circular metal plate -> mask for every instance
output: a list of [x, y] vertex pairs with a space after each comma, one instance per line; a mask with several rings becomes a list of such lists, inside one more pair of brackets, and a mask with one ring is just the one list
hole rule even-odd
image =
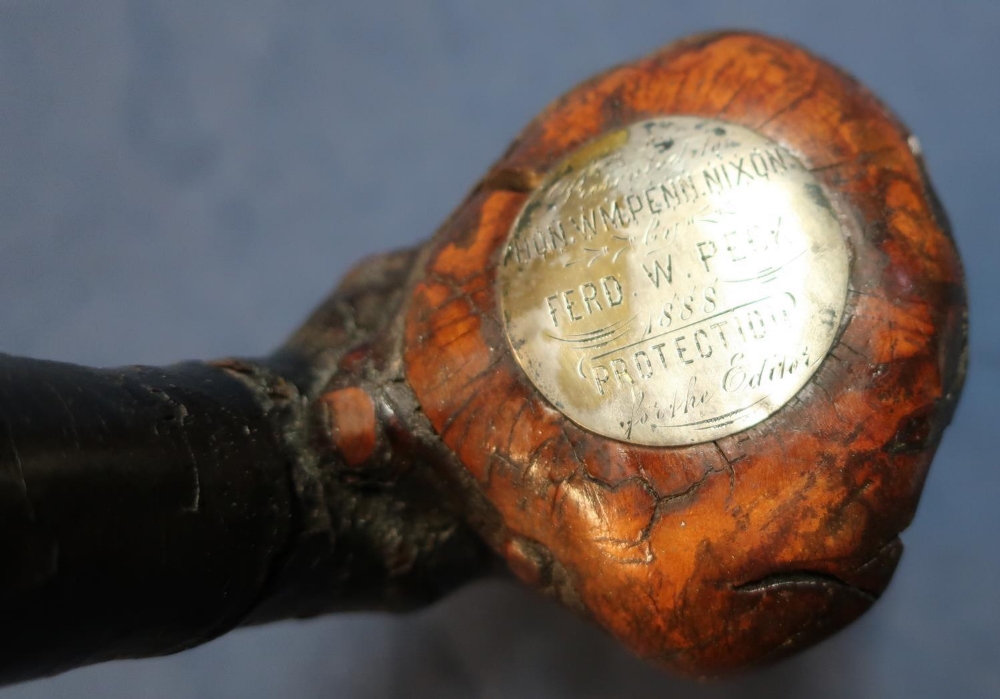
[[646, 445], [681, 445], [713, 440], [742, 430], [772, 415], [802, 388], [828, 353], [844, 312], [849, 270], [848, 252], [841, 228], [816, 178], [787, 150], [746, 127], [717, 120], [680, 116], [639, 122], [590, 142], [568, 157], [530, 197], [516, 221], [503, 250], [498, 279], [502, 315], [510, 345], [521, 367], [547, 399], [578, 425], [608, 437]]

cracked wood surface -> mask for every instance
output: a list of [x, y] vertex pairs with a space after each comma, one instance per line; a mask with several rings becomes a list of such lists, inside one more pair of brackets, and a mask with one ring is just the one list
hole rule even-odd
[[[965, 342], [965, 298], [961, 268], [947, 225], [903, 127], [865, 88], [835, 68], [783, 41], [736, 33], [696, 37], [589, 80], [548, 107], [529, 125], [438, 234], [414, 290], [405, 330], [406, 375], [434, 428], [475, 481], [474, 486], [499, 514], [500, 526], [482, 533], [519, 576], [585, 613], [644, 656], [695, 674], [716, 673], [784, 655], [827, 635], [865, 611], [885, 588], [902, 550], [897, 537], [913, 515], [930, 460], [954, 407], [962, 379]], [[686, 114], [725, 119], [756, 130], [794, 153], [820, 180], [847, 234], [852, 257], [850, 289], [844, 323], [830, 356], [798, 396], [762, 424], [716, 442], [676, 448], [649, 448], [603, 438], [574, 425], [543, 399], [518, 367], [508, 348], [498, 317], [495, 277], [499, 252], [528, 193], [567, 153], [607, 130], [664, 114]]]
[[[7, 565], [0, 579], [0, 680], [13, 680], [112, 658], [160, 654], [202, 643], [241, 624], [357, 608], [408, 609], [428, 603], [474, 577], [506, 570], [602, 626], [644, 657], [692, 674], [720, 673], [785, 655], [833, 632], [869, 608], [888, 582], [902, 549], [898, 536], [913, 515], [930, 460], [954, 408], [963, 379], [966, 326], [964, 283], [954, 244], [906, 131], [871, 94], [845, 74], [786, 42], [734, 32], [696, 37], [596, 77], [547, 107], [523, 132], [430, 241], [422, 246], [369, 259], [358, 266], [285, 344], [268, 358], [101, 371], [8, 357], [0, 358], [0, 517], [0, 554]], [[511, 355], [498, 314], [495, 279], [500, 249], [525, 198], [566, 153], [609, 129], [663, 114], [709, 115], [746, 125], [785, 147], [817, 174], [848, 238], [852, 257], [850, 291], [838, 342], [810, 382], [794, 399], [763, 423], [730, 437], [689, 447], [651, 448], [610, 440], [577, 427], [540, 396]]]

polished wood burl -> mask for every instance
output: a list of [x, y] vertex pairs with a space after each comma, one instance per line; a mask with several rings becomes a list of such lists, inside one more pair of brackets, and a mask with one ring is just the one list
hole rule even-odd
[[[172, 653], [204, 642], [241, 625], [341, 610], [409, 609], [430, 603], [473, 578], [507, 572], [601, 626], [645, 659], [693, 675], [721, 674], [781, 657], [824, 638], [867, 610], [885, 589], [902, 552], [899, 536], [912, 519], [935, 450], [956, 405], [966, 369], [967, 316], [962, 268], [945, 217], [923, 169], [918, 142], [875, 96], [843, 72], [788, 42], [753, 34], [723, 33], [693, 37], [587, 81], [553, 103], [532, 121], [427, 243], [360, 263], [288, 341], [269, 357], [102, 370], [0, 355], [0, 682], [10, 682], [110, 659]], [[517, 216], [568, 155], [632, 124], [678, 116], [709, 118], [749, 129], [809, 172], [816, 201], [834, 219], [839, 262], [848, 257], [847, 292], [831, 350], [814, 363], [804, 387], [750, 428], [686, 446], [647, 446], [582, 429], [542, 395], [514, 355], [501, 310], [499, 270]]]
[[[870, 607], [884, 590], [903, 550], [898, 534], [910, 523], [935, 449], [955, 407], [966, 364], [966, 304], [961, 265], [943, 212], [924, 173], [917, 141], [875, 96], [847, 74], [788, 42], [752, 34], [729, 33], [696, 36], [587, 81], [548, 106], [525, 130], [433, 238], [417, 269], [405, 327], [405, 375], [434, 430], [460, 461], [473, 519], [482, 535], [521, 579], [597, 622], [643, 657], [694, 674], [719, 673], [786, 655], [838, 630]], [[528, 195], [566, 154], [607, 131], [660, 115], [698, 115], [747, 126], [786, 148], [817, 176], [849, 240], [850, 276], [845, 318], [832, 351], [809, 382], [790, 402], [758, 426], [712, 442], [683, 447], [650, 448], [602, 437], [576, 426], [539, 395], [512, 357], [497, 310], [497, 263], [510, 230]]]

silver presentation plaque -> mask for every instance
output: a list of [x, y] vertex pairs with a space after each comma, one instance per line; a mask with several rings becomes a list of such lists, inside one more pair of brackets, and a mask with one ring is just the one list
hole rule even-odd
[[842, 229], [815, 177], [787, 150], [750, 129], [719, 120], [676, 116], [640, 122], [586, 144], [562, 162], [525, 203], [502, 250], [498, 278], [503, 323], [515, 358], [539, 391], [559, 410], [580, 426], [611, 438], [646, 445], [682, 445], [714, 440], [740, 431], [771, 416], [803, 387], [829, 352], [844, 313], [850, 260]]

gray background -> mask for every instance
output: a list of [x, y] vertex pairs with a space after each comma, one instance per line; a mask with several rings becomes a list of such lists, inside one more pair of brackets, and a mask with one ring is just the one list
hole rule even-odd
[[966, 261], [973, 309], [972, 368], [962, 405], [935, 463], [894, 584], [868, 617], [822, 646], [786, 663], [735, 681], [700, 685], [668, 677], [631, 658], [603, 635], [528, 592], [498, 583], [473, 586], [431, 609], [405, 617], [361, 614], [240, 631], [197, 650], [166, 659], [113, 663], [0, 691], [0, 699], [47, 697], [483, 697], [1000, 697], [1000, 526], [1000, 478], [993, 455], [1000, 370], [997, 219], [1000, 215], [1000, 5], [992, 2], [690, 2], [372, 1], [212, 0], [0, 0], [0, 351], [102, 365], [265, 352], [285, 336], [358, 257], [425, 239], [519, 129], [544, 104], [587, 75], [692, 31], [729, 26], [757, 27], [798, 41], [849, 69], [883, 96], [919, 135]]

